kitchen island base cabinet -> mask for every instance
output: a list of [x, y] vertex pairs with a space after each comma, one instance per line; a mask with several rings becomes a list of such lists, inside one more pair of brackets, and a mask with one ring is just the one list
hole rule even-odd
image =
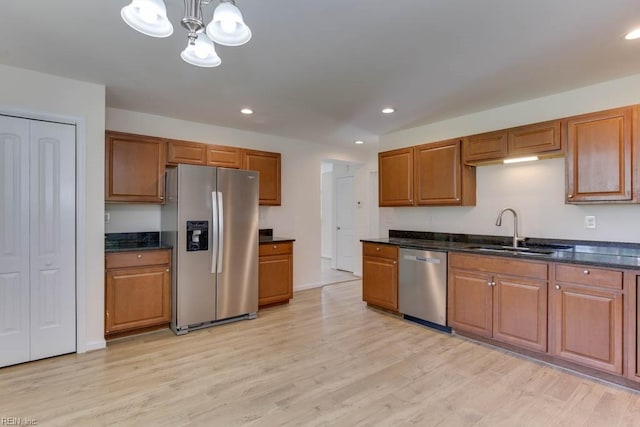
[[166, 250], [157, 251], [121, 252], [106, 255], [105, 300], [105, 335], [108, 339], [122, 332], [133, 332], [151, 327], [167, 327], [171, 319], [171, 294], [170, 251]]
[[587, 266], [574, 266], [556, 265], [556, 281], [553, 290], [553, 301], [554, 305], [552, 325], [555, 335], [554, 355], [573, 362], [616, 374], [623, 374], [623, 310], [622, 271], [598, 269]]
[[398, 249], [396, 246], [382, 245], [377, 245], [369, 243], [363, 243], [363, 273], [362, 284], [363, 300], [371, 305], [394, 311], [398, 310]]
[[492, 257], [451, 253], [449, 257], [449, 274], [448, 293], [449, 315], [448, 324], [455, 330], [465, 331], [470, 333], [541, 352], [547, 352], [547, 283], [548, 267], [546, 263], [531, 262]]
[[279, 304], [286, 304], [293, 296], [293, 245], [290, 241], [283, 243], [273, 243], [261, 244], [259, 248], [259, 307], [263, 308], [267, 306]]

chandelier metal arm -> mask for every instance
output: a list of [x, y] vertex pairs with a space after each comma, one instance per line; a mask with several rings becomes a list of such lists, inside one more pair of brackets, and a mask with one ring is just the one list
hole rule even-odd
[[184, 15], [181, 21], [182, 26], [189, 31], [190, 37], [192, 33], [199, 33], [203, 31], [205, 27], [202, 17], [202, 0], [184, 0]]

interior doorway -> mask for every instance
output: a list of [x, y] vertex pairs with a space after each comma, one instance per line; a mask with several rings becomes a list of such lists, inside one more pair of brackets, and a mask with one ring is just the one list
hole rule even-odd
[[360, 165], [343, 161], [331, 160], [324, 160], [321, 164], [321, 285], [358, 279], [353, 275], [355, 258], [356, 233], [355, 228], [355, 207], [357, 203], [355, 195], [355, 173]]

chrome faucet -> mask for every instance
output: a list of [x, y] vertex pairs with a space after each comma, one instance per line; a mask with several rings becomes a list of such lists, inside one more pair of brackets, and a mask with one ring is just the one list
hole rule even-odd
[[516, 248], [518, 247], [518, 242], [524, 241], [525, 238], [519, 236], [517, 231], [518, 227], [518, 221], [517, 214], [515, 210], [511, 208], [503, 208], [499, 213], [496, 222], [496, 226], [501, 226], [502, 222], [502, 217], [505, 211], [510, 211], [513, 215], [514, 220], [513, 243], [513, 247]]

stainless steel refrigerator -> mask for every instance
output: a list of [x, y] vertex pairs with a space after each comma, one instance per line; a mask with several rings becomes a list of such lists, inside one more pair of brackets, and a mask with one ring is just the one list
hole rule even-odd
[[231, 321], [256, 317], [258, 306], [258, 221], [259, 177], [257, 172], [203, 166], [179, 165], [166, 171], [165, 204], [162, 208], [162, 242], [173, 245], [172, 274], [172, 315], [171, 328], [178, 335], [197, 329]]

